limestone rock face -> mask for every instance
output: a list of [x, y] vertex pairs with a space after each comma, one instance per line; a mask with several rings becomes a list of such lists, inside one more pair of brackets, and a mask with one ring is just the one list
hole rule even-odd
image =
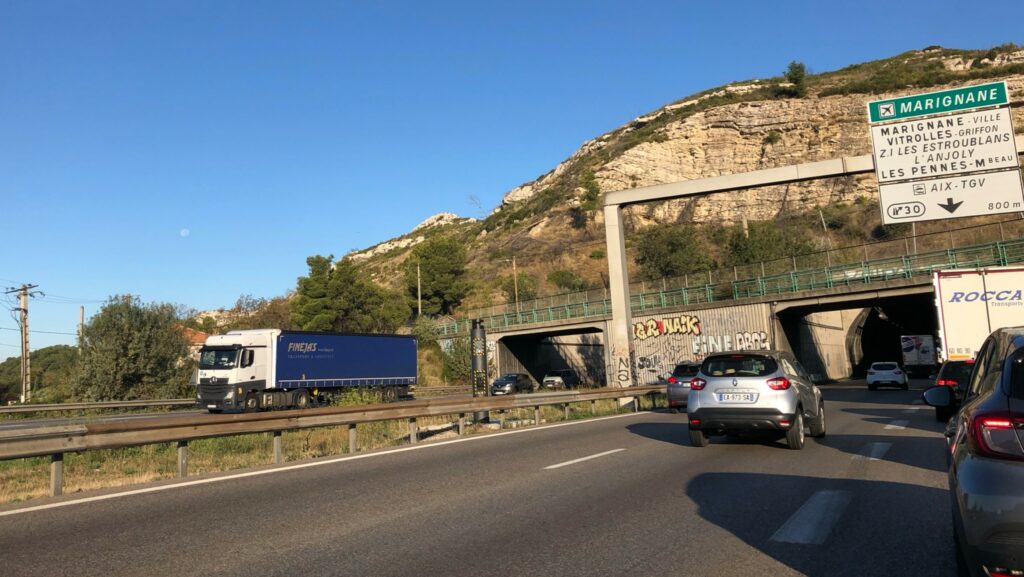
[[[924, 90], [908, 90], [886, 95], [848, 95], [748, 102], [715, 107], [669, 123], [658, 130], [661, 137], [635, 146], [594, 170], [602, 191], [607, 192], [872, 153], [865, 103], [888, 97], [943, 89], [937, 87]], [[874, 175], [867, 175], [723, 193], [711, 196], [630, 207], [628, 213], [636, 225], [681, 221], [736, 223], [744, 217], [751, 220], [773, 218], [787, 211], [797, 212], [834, 202], [850, 202], [861, 196], [875, 199], [878, 193]], [[550, 173], [505, 195], [503, 205], [521, 201], [543, 190], [578, 159], [606, 145], [615, 132], [585, 143], [579, 150]], [[699, 98], [669, 106], [639, 118], [619, 129], [619, 134], [645, 124], [672, 109], [698, 102]], [[1024, 75], [1006, 77], [1012, 101], [1024, 98]], [[1024, 61], [1024, 51], [998, 55], [999, 64]], [[1024, 109], [1014, 109], [1014, 125], [1024, 132]], [[730, 87], [733, 91], [752, 90], [757, 83]], [[948, 64], [971, 67], [972, 61]]]

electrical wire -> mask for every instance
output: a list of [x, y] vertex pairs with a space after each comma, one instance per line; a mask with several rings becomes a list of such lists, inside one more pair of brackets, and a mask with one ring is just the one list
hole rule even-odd
[[[76, 333], [53, 331], [38, 330], [30, 329], [28, 333], [48, 334], [78, 336], [78, 334]], [[21, 329], [4, 327], [0, 327], [0, 330], [16, 331], [20, 332]]]

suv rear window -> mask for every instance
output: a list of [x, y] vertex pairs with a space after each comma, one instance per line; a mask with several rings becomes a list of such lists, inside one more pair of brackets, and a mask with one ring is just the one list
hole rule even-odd
[[891, 371], [897, 369], [898, 365], [891, 363], [874, 363], [871, 368], [875, 370], [886, 371]]
[[760, 355], [748, 355], [739, 354], [735, 355], [708, 357], [701, 366], [701, 372], [708, 376], [766, 376], [776, 372], [778, 368], [776, 361], [771, 357]]
[[697, 375], [700, 367], [696, 364], [677, 364], [672, 372], [672, 376], [679, 378], [680, 377], [692, 377]]

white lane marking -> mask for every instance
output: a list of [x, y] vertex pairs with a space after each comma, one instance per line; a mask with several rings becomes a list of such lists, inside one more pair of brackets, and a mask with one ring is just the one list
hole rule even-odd
[[905, 414], [915, 414], [920, 411], [926, 410], [928, 408], [926, 407], [912, 407], [901, 411]]
[[905, 429], [909, 422], [908, 420], [894, 420], [883, 428], [889, 430], [901, 430]]
[[545, 470], [557, 469], [566, 466], [575, 464], [620, 452], [626, 450], [623, 448], [619, 448], [588, 456], [564, 462], [544, 467]]
[[164, 491], [178, 488], [215, 483], [231, 480], [272, 474], [302, 469], [411, 451], [428, 449], [460, 443], [478, 441], [516, 434], [526, 433], [569, 426], [573, 426], [613, 419], [623, 418], [652, 413], [650, 411], [639, 412], [608, 416], [515, 430], [437, 442], [413, 445], [377, 452], [346, 456], [255, 471], [251, 471], [210, 478], [119, 492], [4, 511], [0, 511], [0, 517], [94, 502], [130, 496]]
[[892, 443], [886, 442], [873, 442], [867, 444], [859, 453], [852, 458], [857, 459], [880, 460], [888, 451], [892, 446]]
[[791, 516], [772, 536], [770, 540], [778, 542], [801, 544], [812, 544], [819, 545], [825, 542], [832, 529], [852, 499], [852, 495], [849, 491], [833, 490], [822, 490], [813, 494], [804, 505]]

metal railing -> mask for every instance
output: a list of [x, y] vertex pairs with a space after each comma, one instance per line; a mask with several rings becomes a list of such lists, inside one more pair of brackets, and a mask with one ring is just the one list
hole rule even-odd
[[188, 441], [200, 439], [259, 433], [273, 433], [274, 463], [283, 463], [281, 432], [322, 427], [347, 427], [350, 454], [358, 451], [356, 426], [360, 424], [394, 420], [408, 420], [409, 442], [415, 444], [420, 439], [416, 419], [431, 416], [458, 415], [458, 431], [461, 436], [466, 433], [466, 415], [481, 411], [504, 411], [533, 407], [535, 423], [539, 423], [540, 406], [564, 405], [568, 416], [568, 405], [590, 401], [592, 414], [596, 414], [596, 400], [632, 398], [637, 411], [640, 397], [666, 393], [665, 386], [642, 386], [475, 398], [440, 398], [397, 403], [236, 414], [164, 416], [135, 420], [0, 430], [0, 460], [45, 456], [51, 456], [50, 493], [59, 496], [63, 491], [63, 457], [66, 453], [164, 443], [178, 443], [178, 477], [186, 477], [188, 473]]
[[187, 399], [140, 400], [128, 401], [84, 402], [45, 404], [20, 404], [0, 407], [0, 415], [42, 412], [55, 412], [88, 410], [134, 408], [192, 406], [196, 405], [196, 398]]
[[[1024, 262], [1024, 219], [1013, 219], [999, 222], [814, 252], [789, 258], [732, 267], [711, 273], [631, 284], [631, 310], [636, 313], [674, 307], [711, 303], [845, 285], [863, 284], [924, 275], [940, 269], [1007, 265]], [[437, 326], [440, 336], [469, 334], [472, 317], [482, 319], [488, 328], [504, 328], [543, 323], [605, 317], [611, 315], [611, 305], [605, 288], [553, 296], [520, 303], [519, 312], [510, 304], [468, 311], [470, 318], [439, 322]], [[689, 285], [696, 278], [708, 281]]]

